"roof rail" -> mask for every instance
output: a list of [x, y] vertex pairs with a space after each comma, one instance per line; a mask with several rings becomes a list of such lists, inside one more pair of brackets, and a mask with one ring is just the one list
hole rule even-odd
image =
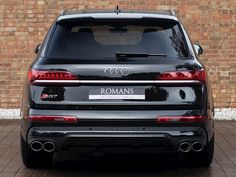
[[64, 16], [67, 11], [68, 10], [62, 10], [60, 14], [63, 16]]
[[176, 16], [175, 10], [173, 9], [169, 9], [169, 11], [170, 15], [175, 16]]

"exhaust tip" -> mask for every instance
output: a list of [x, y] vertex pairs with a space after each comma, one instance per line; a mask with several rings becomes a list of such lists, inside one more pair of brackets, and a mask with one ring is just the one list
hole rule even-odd
[[55, 149], [56, 148], [54, 143], [49, 141], [47, 143], [46, 141], [43, 145], [43, 149], [47, 152], [53, 152]]
[[41, 142], [39, 141], [33, 141], [32, 143], [31, 141], [30, 147], [33, 151], [37, 152], [42, 150], [43, 146]]
[[192, 146], [192, 150], [196, 152], [199, 152], [203, 150], [204, 146], [203, 142], [197, 141], [193, 143]]
[[182, 142], [179, 146], [179, 150], [182, 152], [186, 153], [190, 151], [191, 149], [191, 144], [187, 142]]

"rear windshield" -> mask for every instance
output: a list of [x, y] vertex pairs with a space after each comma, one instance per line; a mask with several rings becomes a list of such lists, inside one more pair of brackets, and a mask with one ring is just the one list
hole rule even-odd
[[[116, 52], [129, 53], [161, 54], [167, 55], [162, 59], [171, 58], [181, 58], [189, 56], [187, 45], [179, 23], [173, 20], [160, 19], [150, 20], [109, 20], [93, 20], [85, 19], [87, 20], [73, 21], [67, 21], [57, 24], [48, 48], [47, 55], [48, 58], [59, 59], [67, 59], [80, 60], [84, 62], [91, 60], [116, 60]], [[160, 58], [162, 56], [152, 56], [143, 58], [140, 57], [136, 60], [155, 60]], [[135, 58], [131, 59], [135, 61]]]

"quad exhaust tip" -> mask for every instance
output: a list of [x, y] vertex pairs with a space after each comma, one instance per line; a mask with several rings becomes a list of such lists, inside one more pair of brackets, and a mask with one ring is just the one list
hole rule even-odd
[[31, 141], [30, 147], [33, 151], [37, 152], [42, 150], [43, 148], [43, 146], [41, 142], [39, 141], [33, 141], [32, 143]]
[[193, 143], [192, 146], [192, 150], [196, 152], [199, 152], [203, 150], [204, 146], [203, 142], [197, 141]]
[[43, 146], [43, 150], [47, 152], [53, 152], [55, 149], [56, 148], [54, 143], [52, 142], [48, 141], [44, 143]]
[[192, 150], [192, 151], [197, 152], [198, 152], [202, 151], [204, 147], [204, 143], [200, 141], [196, 141], [191, 144], [188, 142], [182, 142], [179, 146], [179, 150], [182, 152], [186, 153]]
[[33, 151], [38, 152], [42, 150], [43, 150], [47, 152], [53, 152], [56, 148], [54, 143], [49, 141], [47, 141], [43, 143], [39, 141], [32, 141], [30, 145], [30, 147]]
[[186, 153], [190, 151], [191, 149], [191, 144], [187, 142], [182, 142], [179, 146], [179, 150], [182, 152]]

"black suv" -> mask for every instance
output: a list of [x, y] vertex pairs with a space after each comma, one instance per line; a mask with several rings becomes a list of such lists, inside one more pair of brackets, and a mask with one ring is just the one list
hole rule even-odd
[[183, 27], [172, 10], [164, 10], [152, 12], [130, 11], [63, 11], [52, 25], [42, 45], [38, 46], [35, 51], [38, 55], [28, 71], [28, 78], [24, 87], [21, 111], [22, 118], [21, 125], [21, 150], [23, 162], [27, 167], [35, 167], [52, 163], [54, 152], [62, 150], [75, 150], [80, 153], [90, 154], [97, 153], [161, 153], [165, 152], [169, 153], [176, 152], [180, 154], [185, 161], [196, 163], [203, 166], [209, 166], [212, 162], [214, 147], [214, 136], [213, 121], [214, 111], [210, 87], [208, 83], [206, 71], [202, 64], [198, 61], [198, 57], [203, 51], [200, 45], [193, 45]]

